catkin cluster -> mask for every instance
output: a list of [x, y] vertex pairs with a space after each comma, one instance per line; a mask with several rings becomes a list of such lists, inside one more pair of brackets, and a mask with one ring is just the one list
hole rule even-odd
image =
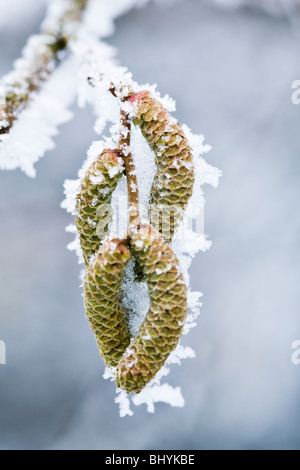
[[[90, 167], [81, 182], [80, 192], [77, 196], [76, 222], [86, 268], [84, 280], [84, 299], [86, 314], [97, 341], [100, 353], [107, 365], [114, 368], [117, 386], [129, 393], [139, 393], [155, 376], [179, 342], [187, 314], [187, 288], [180, 270], [179, 262], [169, 243], [172, 239], [193, 191], [194, 177], [194, 168], [191, 150], [181, 127], [147, 90], [130, 96], [128, 100], [132, 105], [134, 115], [133, 123], [140, 127], [156, 156], [157, 171], [149, 198], [149, 208], [154, 206], [154, 220], [149, 216], [149, 223], [141, 225], [138, 220], [130, 226], [125, 240], [109, 239], [109, 224], [110, 218], [107, 214], [113, 193], [124, 172], [127, 157], [118, 149], [105, 149]], [[150, 308], [136, 338], [130, 335], [128, 314], [122, 302], [122, 283], [129, 260], [135, 260], [147, 283], [150, 299]], [[169, 217], [171, 207], [172, 217]]]

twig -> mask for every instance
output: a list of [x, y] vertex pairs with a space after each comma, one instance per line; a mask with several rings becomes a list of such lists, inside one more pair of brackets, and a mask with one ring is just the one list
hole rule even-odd
[[31, 38], [25, 48], [23, 57], [17, 62], [14, 71], [3, 79], [2, 89], [0, 92], [0, 135], [8, 134], [15, 121], [23, 110], [27, 107], [31, 94], [40, 89], [43, 83], [50, 75], [63, 58], [62, 52], [66, 50], [77, 29], [89, 0], [66, 0], [64, 8], [58, 17], [54, 19], [50, 8], [40, 34]]
[[[127, 182], [128, 196], [129, 220], [128, 234], [133, 227], [139, 225], [140, 221], [139, 206], [139, 193], [137, 179], [136, 170], [131, 151], [130, 150], [131, 132], [132, 120], [125, 111], [121, 109], [120, 117], [121, 133], [118, 145], [118, 148], [124, 161]], [[111, 83], [109, 91], [114, 97], [120, 99], [121, 103], [127, 101], [134, 93], [132, 86], [121, 84], [118, 88], [115, 83]], [[123, 92], [126, 88], [126, 93]], [[89, 83], [93, 86], [92, 82]]]
[[128, 197], [129, 223], [129, 230], [134, 225], [138, 225], [140, 221], [139, 206], [139, 192], [138, 188], [136, 170], [132, 155], [130, 151], [131, 129], [132, 124], [131, 120], [125, 112], [121, 109], [121, 137], [119, 143], [119, 149], [122, 155], [124, 161], [127, 181]]

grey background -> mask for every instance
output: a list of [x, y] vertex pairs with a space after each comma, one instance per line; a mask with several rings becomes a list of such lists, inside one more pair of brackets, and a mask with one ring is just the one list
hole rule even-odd
[[[155, 415], [147, 414], [145, 407], [135, 408], [133, 417], [119, 418], [114, 385], [102, 379], [104, 367], [84, 316], [76, 256], [65, 248], [71, 237], [63, 230], [73, 219], [58, 207], [63, 198], [63, 179], [75, 177], [92, 140], [94, 119], [89, 110], [77, 110], [74, 121], [61, 127], [56, 148], [37, 164], [38, 176], [32, 181], [18, 171], [0, 172], [0, 337], [7, 344], [7, 366], [0, 366], [0, 449], [296, 449], [300, 447], [299, 404], [300, 367], [291, 363], [291, 343], [300, 338], [299, 301], [299, 189], [300, 107], [291, 103], [291, 83], [300, 77], [300, 38], [296, 19], [277, 18], [249, 9], [234, 11], [215, 8], [198, 0], [186, 0], [161, 10], [155, 5], [135, 11], [118, 20], [116, 34], [108, 41], [119, 48], [120, 63], [129, 67], [139, 83], [156, 82], [161, 92], [169, 94], [177, 100], [176, 117], [198, 133], [204, 133], [213, 150], [206, 159], [223, 170], [220, 189], [206, 188], [206, 232], [214, 243], [209, 253], [197, 255], [191, 270], [193, 288], [204, 293], [202, 313], [197, 326], [184, 342], [195, 349], [197, 357], [173, 368], [168, 382], [181, 386], [187, 405], [181, 410], [157, 404]], [[37, 31], [43, 13], [41, 5], [35, 15], [18, 29], [15, 24], [1, 31], [0, 76], [10, 70], [12, 60], [17, 58], [29, 32]]]

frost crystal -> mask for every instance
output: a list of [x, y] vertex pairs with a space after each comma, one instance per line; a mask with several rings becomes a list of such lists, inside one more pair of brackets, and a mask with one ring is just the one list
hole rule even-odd
[[[162, 403], [166, 403], [174, 407], [184, 407], [185, 403], [183, 396], [179, 387], [175, 388], [166, 383], [161, 385], [153, 385], [150, 389], [145, 389], [137, 395], [132, 398], [132, 401], [135, 406], [139, 406], [146, 403], [148, 413], [155, 413], [155, 403], [161, 402]], [[124, 409], [124, 404], [122, 403], [122, 409]], [[130, 408], [126, 413], [130, 412]]]
[[148, 292], [147, 285], [145, 282], [135, 282], [134, 263], [132, 262], [128, 265], [122, 287], [123, 301], [126, 311], [129, 312], [129, 325], [131, 334], [134, 338], [138, 335], [138, 331], [150, 307], [150, 300]]
[[74, 81], [74, 73], [76, 70], [74, 60], [70, 59], [65, 62], [54, 72], [49, 80], [45, 84], [40, 93], [35, 93], [29, 106], [22, 113], [22, 118], [16, 121], [10, 133], [3, 142], [3, 136], [0, 134], [0, 169], [11, 170], [19, 167], [23, 171], [30, 177], [34, 177], [36, 173], [34, 165], [45, 152], [54, 148], [55, 144], [53, 139], [58, 133], [58, 126], [69, 121], [73, 115], [68, 109], [74, 101], [76, 94], [76, 81]]

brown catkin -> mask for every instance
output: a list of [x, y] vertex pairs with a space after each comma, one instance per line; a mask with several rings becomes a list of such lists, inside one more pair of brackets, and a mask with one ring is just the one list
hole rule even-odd
[[108, 229], [111, 216], [111, 206], [110, 206], [112, 195], [119, 181], [122, 177], [124, 171], [123, 160], [115, 150], [104, 150], [102, 153], [90, 167], [86, 173], [81, 183], [80, 193], [77, 195], [76, 210], [76, 218], [75, 220], [80, 239], [80, 242], [86, 267], [88, 267], [90, 259], [98, 250], [101, 242], [108, 234]]
[[136, 230], [131, 239], [131, 251], [144, 272], [148, 286], [151, 303], [150, 308], [136, 338], [132, 340], [126, 352], [117, 367], [116, 380], [118, 387], [129, 393], [139, 393], [151, 380], [162, 367], [170, 354], [176, 347], [179, 341], [187, 314], [187, 289], [182, 275], [179, 270], [179, 263], [174, 253], [156, 229], [146, 224]]
[[150, 218], [152, 225], [161, 232], [165, 240], [170, 242], [174, 235], [175, 231], [182, 219], [183, 213], [192, 195], [195, 179], [193, 157], [188, 141], [181, 127], [160, 102], [155, 99], [149, 91], [142, 91], [133, 95], [129, 99], [134, 108], [134, 117], [133, 122], [141, 128], [142, 133], [155, 153], [156, 157], [157, 170], [151, 192], [150, 199], [151, 211]]
[[88, 268], [84, 280], [84, 300], [86, 311], [86, 315], [93, 330], [100, 353], [107, 365], [115, 367], [119, 362], [130, 342], [130, 336], [127, 315], [122, 306], [121, 297], [121, 286], [126, 267], [131, 257], [129, 249], [119, 240], [113, 240], [105, 242]]

